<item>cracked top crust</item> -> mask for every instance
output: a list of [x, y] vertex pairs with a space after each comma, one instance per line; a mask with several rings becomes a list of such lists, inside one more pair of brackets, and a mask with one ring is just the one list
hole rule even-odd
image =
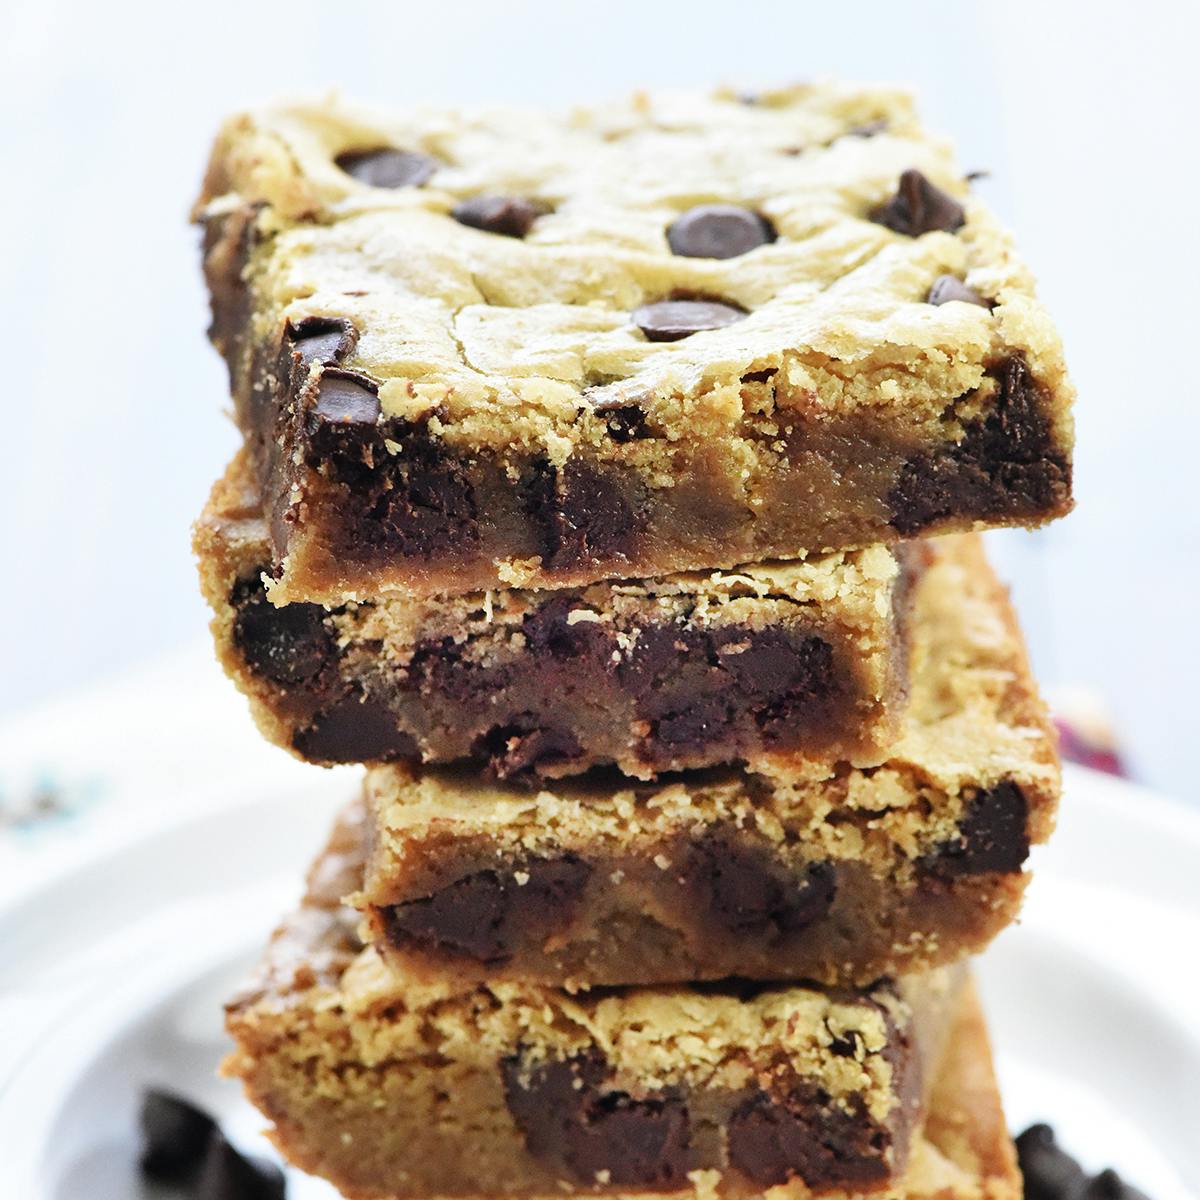
[[[751, 104], [726, 91], [707, 96], [637, 95], [625, 103], [561, 115], [506, 110], [377, 112], [335, 99], [282, 105], [230, 120], [219, 136], [196, 213], [203, 221], [253, 211], [254, 243], [245, 272], [253, 293], [253, 342], [277, 341], [284, 324], [316, 316], [348, 320], [359, 336], [340, 366], [376, 380], [383, 416], [427, 421], [430, 433], [457, 447], [536, 449], [560, 466], [582, 442], [595, 454], [671, 478], [666, 448], [673, 439], [752, 435], [743, 452], [786, 435], [789, 409], [808, 420], [900, 405], [916, 430], [946, 431], [947, 399], [991, 386], [985, 371], [1007, 355], [1022, 354], [1035, 378], [1055, 397], [1055, 436], [1070, 443], [1069, 392], [1057, 334], [1034, 296], [1032, 278], [987, 210], [974, 198], [945, 145], [922, 134], [906, 94], [820, 83], [764, 93]], [[736, 206], [765, 219], [773, 237], [732, 258], [705, 258], [673, 253], [667, 231], [687, 211], [711, 203]], [[882, 223], [878, 212], [913, 168], [962, 206], [962, 227], [907, 236]], [[639, 307], [682, 296], [715, 300], [746, 312], [732, 323], [665, 342], [632, 316]], [[417, 187], [370, 187], [339, 166], [382, 146], [431, 156], [432, 171]], [[494, 196], [521, 198], [523, 237], [468, 224], [463, 203]], [[630, 403], [644, 413], [646, 437], [612, 438], [609, 415]], [[926, 301], [942, 276], [954, 276], [988, 303]], [[744, 379], [774, 371], [768, 398]]]

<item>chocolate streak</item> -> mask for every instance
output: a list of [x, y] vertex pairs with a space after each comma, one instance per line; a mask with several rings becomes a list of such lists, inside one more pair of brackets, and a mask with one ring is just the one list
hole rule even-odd
[[[487, 763], [497, 778], [533, 781], [545, 770], [607, 762], [631, 749], [649, 769], [736, 760], [757, 749], [787, 751], [835, 736], [854, 708], [850, 668], [826, 641], [799, 628], [689, 625], [686, 621], [638, 624], [621, 631], [601, 622], [569, 620], [580, 603], [578, 591], [563, 591], [529, 611], [521, 625], [526, 651], [485, 665], [471, 657], [469, 648], [449, 638], [418, 644], [407, 667], [358, 669], [344, 659], [332, 632], [331, 615], [315, 604], [271, 605], [257, 574], [238, 582], [229, 598], [234, 611], [233, 641], [250, 672], [274, 690], [274, 704], [296, 728], [294, 747], [321, 762], [364, 761], [425, 753], [434, 762], [468, 758]], [[609, 724], [587, 719], [587, 711], [599, 707], [612, 714]], [[563, 700], [570, 696], [587, 698], [582, 715]], [[369, 719], [373, 731], [354, 733]]]
[[797, 1178], [814, 1190], [867, 1187], [886, 1180], [906, 1156], [908, 1131], [900, 1112], [907, 1106], [903, 1098], [894, 1123], [882, 1125], [869, 1116], [860, 1097], [840, 1104], [814, 1080], [798, 1076], [782, 1064], [760, 1079], [759, 1085], [736, 1093], [725, 1089], [692, 1090], [682, 1084], [632, 1093], [617, 1086], [612, 1069], [597, 1046], [566, 1059], [532, 1062], [520, 1053], [502, 1062], [505, 1101], [530, 1153], [575, 1184], [665, 1192], [683, 1187], [690, 1171], [713, 1168], [738, 1172], [753, 1185], [766, 1188]]

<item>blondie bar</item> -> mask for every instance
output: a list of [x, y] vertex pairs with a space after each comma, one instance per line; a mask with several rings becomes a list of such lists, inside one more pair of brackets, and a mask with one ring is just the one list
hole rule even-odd
[[500, 778], [529, 779], [579, 773], [598, 764], [614, 764], [633, 777], [788, 752], [830, 761], [878, 762], [897, 733], [906, 683], [905, 617], [910, 579], [920, 571], [921, 555], [879, 547], [741, 569], [547, 591], [517, 589], [437, 598], [391, 597], [327, 608], [300, 602], [278, 608], [267, 601], [262, 579], [272, 560], [269, 542], [243, 454], [217, 486], [195, 533], [203, 586], [215, 614], [212, 626], [221, 661], [248, 697], [265, 735], [309, 760], [328, 763], [409, 757], [435, 763], [474, 759]]
[[[371, 948], [361, 949], [339, 897], [361, 868], [361, 833], [351, 812], [318, 864], [303, 906], [277, 932], [256, 979], [227, 1009], [236, 1048], [225, 1066], [274, 1124], [274, 1140], [292, 1162], [331, 1181], [352, 1200], [432, 1196], [675, 1195], [749, 1197], [777, 1187], [781, 1197], [872, 1192], [887, 1197], [954, 1195], [957, 1181], [994, 1184], [998, 1195], [1013, 1195], [1012, 1145], [1004, 1138], [979, 1018], [958, 970], [841, 993], [806, 986], [733, 984], [601, 991], [579, 996], [530, 985], [491, 983], [460, 991], [447, 979], [426, 985], [390, 971]], [[947, 1040], [951, 1047], [939, 1075], [936, 1068]]]
[[212, 338], [229, 363], [237, 417], [252, 452], [272, 546], [271, 600], [337, 604], [394, 589], [425, 594], [582, 585], [604, 578], [650, 577], [891, 541], [926, 532], [1046, 521], [1071, 507], [1072, 396], [1057, 334], [1035, 296], [1031, 276], [942, 143], [923, 133], [904, 93], [818, 84], [747, 97], [638, 95], [627, 103], [560, 116], [511, 111], [382, 113], [335, 101], [280, 106], [230, 120], [219, 134], [196, 213], [205, 230], [205, 268], [213, 303]]
[[743, 976], [865, 983], [882, 975], [917, 971], [979, 950], [1016, 916], [1026, 879], [1023, 867], [1031, 843], [1045, 840], [1052, 827], [1059, 782], [1055, 745], [1006, 597], [987, 566], [976, 535], [958, 535], [921, 547], [931, 560], [912, 593], [912, 690], [902, 735], [882, 765], [861, 769], [774, 756], [754, 770], [716, 769], [642, 784], [608, 775], [556, 782], [537, 791], [490, 783], [470, 773], [392, 765], [370, 770], [365, 783], [374, 833], [361, 903], [369, 915], [373, 938], [401, 970], [422, 976], [450, 970], [469, 978], [518, 978], [571, 987]]

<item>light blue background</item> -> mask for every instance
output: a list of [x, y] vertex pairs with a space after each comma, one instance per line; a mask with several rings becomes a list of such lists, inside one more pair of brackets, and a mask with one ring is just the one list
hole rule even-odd
[[280, 93], [330, 87], [377, 101], [515, 101], [557, 105], [615, 95], [637, 86], [703, 86], [720, 80], [747, 86], [826, 74], [915, 84], [929, 122], [956, 138], [964, 165], [994, 170], [985, 192], [1015, 229], [1062, 329], [1079, 391], [1078, 513], [1044, 534], [999, 536], [999, 560], [1015, 586], [1042, 679], [1095, 688], [1113, 709], [1142, 779], [1195, 799], [1193, 738], [1200, 734], [1197, 505], [1200, 399], [1192, 360], [1200, 317], [1196, 151], [1200, 85], [1191, 56], [1200, 40], [1200, 6], [1188, 2], [843, 3], [510, 1], [415, 4], [309, 1], [188, 4], [119, 0], [105, 5], [38, 0], [0, 5], [0, 335], [4, 364], [0, 514], [2, 541], [0, 719], [74, 686], [96, 682], [200, 637], [206, 618], [197, 594], [186, 529], [237, 439], [224, 416], [226, 378], [202, 334], [207, 318], [188, 213], [211, 136], [224, 113]]

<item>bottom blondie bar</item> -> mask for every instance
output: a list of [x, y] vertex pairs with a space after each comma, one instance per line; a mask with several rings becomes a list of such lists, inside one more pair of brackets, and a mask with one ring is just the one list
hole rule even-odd
[[224, 1067], [274, 1122], [274, 1141], [295, 1164], [330, 1179], [351, 1200], [398, 1200], [402, 1197], [548, 1197], [576, 1193], [614, 1196], [749, 1197], [777, 1187], [779, 1197], [871, 1193], [884, 1197], [1017, 1197], [1019, 1190], [990, 1067], [982, 1023], [960, 969], [854, 991], [732, 984], [597, 991], [580, 996], [534, 985], [500, 983], [460, 989], [447, 980], [424, 986], [389, 970], [375, 951], [356, 940], [353, 915], [339, 903], [362, 870], [361, 812], [354, 811], [340, 825], [312, 872], [305, 901], [276, 934], [253, 984], [228, 1007], [228, 1024], [238, 1046]]

